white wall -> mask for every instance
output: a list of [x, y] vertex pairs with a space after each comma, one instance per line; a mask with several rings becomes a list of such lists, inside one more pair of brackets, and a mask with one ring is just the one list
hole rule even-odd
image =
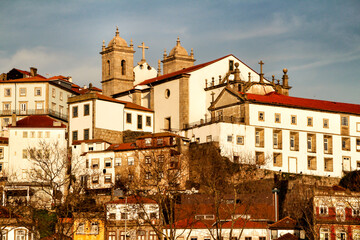
[[[123, 130], [140, 131], [149, 132], [153, 132], [154, 128], [154, 116], [153, 112], [148, 112], [136, 110], [135, 109], [125, 108], [124, 113], [124, 126]], [[142, 117], [142, 128], [139, 129], [138, 126], [138, 115], [141, 115]], [[147, 126], [146, 122], [146, 118], [149, 117], [151, 118], [151, 122], [150, 126]], [[131, 114], [131, 123], [128, 123], [127, 120], [127, 115], [128, 113]]]
[[124, 121], [123, 116], [124, 108], [124, 104], [120, 103], [110, 102], [108, 101], [96, 100], [95, 111], [95, 126], [96, 128], [100, 128], [118, 131], [122, 131], [124, 124], [123, 126]]
[[133, 70], [135, 74], [135, 78], [134, 85], [136, 85], [147, 79], [149, 79], [153, 78], [157, 76], [157, 71], [156, 69], [152, 67], [148, 68], [149, 66], [147, 62], [146, 62], [139, 65], [137, 65]]
[[[78, 131], [78, 140], [83, 140], [84, 138], [84, 129], [89, 129], [89, 139], [92, 139], [93, 133], [93, 127], [92, 129], [93, 123], [93, 101], [91, 100], [90, 100], [82, 102], [74, 103], [69, 104], [70, 111], [69, 112], [69, 134], [70, 146], [73, 141], [73, 131]], [[89, 115], [85, 116], [84, 113], [84, 105], [87, 105], [85, 104], [89, 104]], [[73, 109], [74, 107], [78, 107], [78, 115], [77, 117], [73, 117]]]

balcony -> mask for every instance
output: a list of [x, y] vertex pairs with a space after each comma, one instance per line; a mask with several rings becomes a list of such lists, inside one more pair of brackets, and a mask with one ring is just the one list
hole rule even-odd
[[66, 121], [68, 120], [68, 117], [66, 113], [61, 113], [58, 111], [53, 110], [48, 108], [49, 109], [36, 109], [18, 110], [20, 109], [14, 110], [0, 110], [0, 116], [10, 116], [15, 113], [15, 114], [19, 116], [38, 115], [48, 115], [53, 117], [59, 119]]

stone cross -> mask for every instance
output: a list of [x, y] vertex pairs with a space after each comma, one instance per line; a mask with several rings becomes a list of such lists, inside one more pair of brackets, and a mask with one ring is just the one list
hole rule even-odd
[[148, 49], [150, 47], [146, 46], [145, 45], [143, 41], [142, 44], [143, 45], [138, 46], [138, 48], [142, 48], [142, 60], [145, 60], [145, 49]]
[[263, 68], [262, 68], [264, 63], [261, 59], [259, 63], [260, 65], [260, 71], [261, 75], [263, 72]]

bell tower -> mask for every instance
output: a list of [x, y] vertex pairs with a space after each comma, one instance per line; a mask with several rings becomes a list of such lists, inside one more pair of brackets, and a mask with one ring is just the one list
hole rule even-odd
[[134, 79], [133, 68], [133, 59], [135, 51], [133, 49], [132, 39], [129, 47], [125, 40], [119, 36], [118, 28], [116, 28], [115, 36], [109, 43], [107, 47], [105, 45], [105, 41], [103, 41], [102, 50], [100, 53], [102, 56], [102, 86], [103, 94], [107, 96], [111, 96], [116, 93], [122, 92], [133, 88]]

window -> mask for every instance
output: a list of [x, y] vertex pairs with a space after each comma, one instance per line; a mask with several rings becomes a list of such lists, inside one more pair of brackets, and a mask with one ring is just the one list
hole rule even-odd
[[125, 219], [123, 220], [128, 219], [128, 214], [126, 213], [121, 213], [121, 219]]
[[323, 119], [323, 128], [329, 128], [329, 119]]
[[330, 240], [330, 233], [329, 229], [327, 229], [321, 228], [320, 231], [320, 240]]
[[312, 117], [308, 117], [307, 120], [307, 126], [308, 126], [312, 127], [313, 125], [313, 118]]
[[360, 151], [360, 138], [357, 138], [356, 141], [356, 151]]
[[27, 131], [23, 131], [23, 138], [28, 138], [28, 132]]
[[38, 133], [38, 138], [42, 138], [42, 132], [40, 130]]
[[212, 142], [212, 135], [208, 135], [207, 137], [206, 135], [206, 142]]
[[132, 174], [128, 174], [128, 181], [133, 181], [134, 175]]
[[23, 149], [22, 153], [22, 157], [23, 159], [27, 159], [28, 155], [28, 150], [27, 149]]
[[78, 225], [77, 232], [78, 234], [82, 234], [85, 233], [85, 223], [79, 223]]
[[111, 174], [106, 174], [104, 177], [104, 183], [111, 183], [112, 182], [112, 178]]
[[145, 156], [145, 163], [147, 164], [151, 164], [151, 157], [149, 156]]
[[333, 159], [331, 158], [324, 158], [324, 170], [328, 172], [332, 172], [333, 170]]
[[164, 155], [158, 155], [158, 162], [160, 163], [164, 163]]
[[279, 113], [275, 113], [275, 123], [281, 123], [281, 114]]
[[138, 129], [142, 129], [143, 125], [142, 120], [142, 115], [137, 115], [137, 127]]
[[92, 222], [91, 225], [91, 234], [98, 234], [99, 230], [99, 223], [97, 222]]
[[307, 134], [307, 148], [308, 152], [316, 152], [316, 135], [314, 134]]
[[245, 240], [252, 240], [252, 237], [245, 237]]
[[84, 140], [89, 140], [89, 129], [84, 129]]
[[297, 119], [296, 115], [291, 115], [291, 123], [292, 125], [296, 125], [297, 123]]
[[342, 150], [346, 151], [350, 151], [350, 138], [346, 137], [342, 137]]
[[264, 147], [264, 129], [255, 129], [255, 146], [258, 147]]
[[308, 170], [316, 170], [317, 168], [316, 157], [314, 156], [308, 156]]
[[10, 97], [11, 95], [11, 89], [9, 88], [5, 88], [4, 91], [4, 96], [6, 97]]
[[273, 133], [273, 148], [276, 149], [282, 149], [282, 131], [280, 130], [274, 130]]
[[37, 96], [41, 96], [41, 87], [35, 87], [34, 91], [34, 95]]
[[26, 96], [26, 91], [27, 93], [26, 88], [20, 88], [19, 91], [19, 95], [22, 96]]
[[72, 112], [73, 114], [72, 113], [73, 117], [73, 118], [78, 117], [78, 106], [75, 106], [71, 109], [73, 110]]
[[158, 138], [157, 141], [157, 145], [163, 145], [163, 138]]
[[15, 240], [25, 240], [26, 238], [26, 231], [24, 230], [16, 230], [15, 235], [15, 237], [16, 235]]
[[43, 108], [43, 102], [36, 102], [36, 110], [42, 110]]
[[51, 110], [55, 111], [56, 109], [56, 103], [52, 102], [51, 105]]
[[147, 180], [151, 179], [151, 173], [150, 172], [146, 172], [145, 175], [145, 179]]
[[27, 103], [26, 102], [22, 102], [21, 104], [20, 102], [20, 114], [27, 114]]
[[121, 158], [115, 158], [115, 166], [121, 166]]
[[355, 205], [352, 209], [352, 216], [355, 217], [359, 217], [360, 215], [360, 208], [359, 207], [355, 207]]
[[145, 146], [151, 146], [152, 140], [151, 138], [145, 138]]
[[356, 131], [359, 132], [360, 132], [360, 122], [356, 123]]
[[127, 161], [128, 159], [128, 166], [130, 166], [134, 165], [134, 157], [128, 157]]
[[348, 127], [348, 117], [346, 116], [342, 116], [341, 119], [341, 126]]
[[86, 159], [86, 163], [85, 167], [88, 168], [89, 168], [89, 159]]
[[240, 145], [244, 145], [244, 136], [237, 136], [237, 144]]
[[171, 117], [167, 117], [166, 119], [165, 117], [165, 126], [164, 124], [165, 130], [169, 130], [170, 132], [171, 128]]
[[280, 153], [275, 153], [274, 151], [273, 156], [273, 166], [278, 167], [282, 167], [282, 154]]
[[3, 103], [3, 110], [5, 115], [10, 115], [11, 113], [11, 103], [9, 102], [5, 102], [7, 103]]
[[340, 231], [336, 232], [336, 240], [346, 240], [347, 239], [346, 232], [345, 232]]
[[126, 113], [126, 123], [132, 123], [132, 114], [130, 113]]
[[324, 153], [329, 154], [333, 153], [332, 152], [332, 136], [326, 135], [324, 135]]
[[84, 107], [84, 116], [88, 116], [90, 112], [90, 105], [89, 104], [85, 104]]
[[94, 184], [98, 184], [99, 182], [99, 177], [97, 176], [93, 176], [92, 179], [92, 183]]
[[232, 135], [228, 135], [227, 138], [227, 142], [232, 142], [233, 136]]
[[96, 159], [92, 159], [91, 161], [91, 165], [92, 169], [98, 169], [99, 167], [99, 159], [98, 158]]
[[121, 73], [122, 75], [126, 75], [126, 62], [127, 61], [123, 60], [121, 62]]
[[146, 126], [152, 127], [151, 126], [151, 117], [150, 116], [146, 116]]
[[357, 161], [356, 164], [356, 170], [360, 170], [360, 161]]
[[4, 157], [4, 148], [2, 147], [0, 147], [0, 159], [3, 159]]
[[265, 120], [265, 116], [264, 112], [258, 112], [258, 120], [260, 121], [264, 121]]
[[266, 240], [266, 237], [259, 237], [259, 240]]
[[56, 96], [56, 92], [55, 88], [52, 88], [52, 97], [55, 98]]
[[111, 168], [112, 166], [112, 162], [111, 158], [105, 158], [104, 160], [104, 164], [105, 168]]
[[255, 155], [256, 164], [258, 165], [262, 165], [265, 164], [264, 152], [256, 152]]
[[234, 61], [233, 60], [229, 60], [229, 71], [234, 71]]
[[73, 131], [72, 134], [72, 140], [74, 141], [78, 140], [78, 131]]

